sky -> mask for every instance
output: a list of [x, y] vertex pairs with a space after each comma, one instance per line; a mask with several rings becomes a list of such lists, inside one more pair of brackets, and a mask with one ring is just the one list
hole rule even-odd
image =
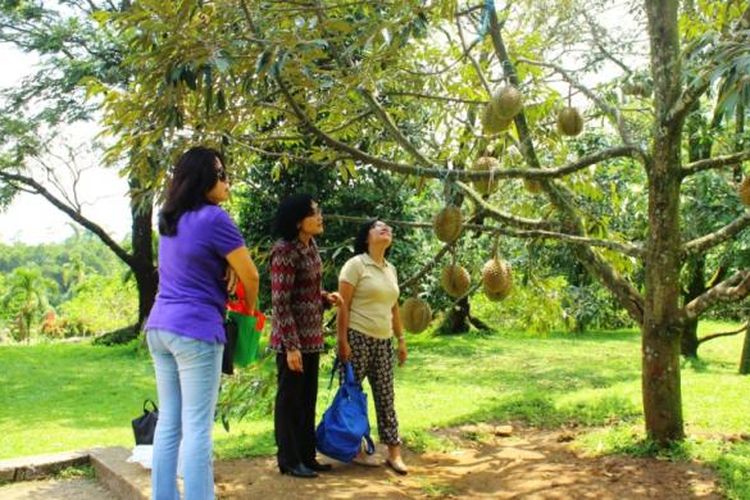
[[[0, 213], [0, 242], [5, 243], [21, 242], [28, 244], [36, 244], [62, 241], [74, 233], [71, 219], [40, 196], [23, 193], [15, 198], [8, 210]], [[130, 226], [129, 201], [127, 195], [127, 182], [118, 176], [116, 170], [87, 164], [82, 164], [86, 169], [81, 178], [78, 194], [83, 203], [82, 214], [104, 227], [117, 240], [121, 240], [129, 232]], [[0, 74], [0, 88], [16, 85], [24, 76], [34, 70], [35, 59], [33, 55], [25, 54], [5, 44], [0, 44], [0, 61], [4, 69]], [[97, 130], [89, 124], [67, 130], [65, 135], [77, 144], [83, 144], [92, 139]], [[94, 163], [96, 158], [84, 158], [81, 163]]]

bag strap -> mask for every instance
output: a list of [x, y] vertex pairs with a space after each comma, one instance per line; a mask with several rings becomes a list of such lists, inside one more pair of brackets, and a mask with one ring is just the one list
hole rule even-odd
[[344, 374], [344, 383], [351, 385], [355, 385], [359, 386], [360, 384], [357, 383], [354, 373], [354, 368], [350, 361], [344, 364], [345, 373]]
[[151, 403], [153, 409], [150, 411], [157, 412], [158, 408], [154, 401], [149, 398], [147, 398], [146, 400], [145, 398], [143, 405], [143, 409], [144, 413], [146, 413], [150, 410], [147, 409], [147, 403]]
[[340, 361], [338, 356], [336, 356], [334, 360], [328, 387], [329, 391], [332, 387], [333, 381], [338, 368], [340, 364]]
[[369, 455], [373, 455], [375, 452], [375, 446], [373, 441], [369, 433], [364, 435], [362, 439], [364, 440], [365, 448], [365, 452]]

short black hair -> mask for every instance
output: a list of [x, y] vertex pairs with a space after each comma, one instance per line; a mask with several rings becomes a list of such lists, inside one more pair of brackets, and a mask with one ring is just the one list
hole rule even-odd
[[313, 205], [314, 199], [312, 195], [307, 193], [300, 193], [289, 196], [281, 201], [278, 207], [273, 224], [273, 231], [287, 241], [293, 241], [299, 236], [299, 229], [298, 224], [307, 217], [314, 214]]
[[[368, 243], [367, 241], [370, 230], [374, 227], [377, 222], [382, 220], [378, 218], [373, 218], [368, 220], [359, 226], [357, 234], [355, 237], [354, 246], [354, 254], [363, 254], [368, 252]], [[391, 247], [389, 246], [385, 252], [386, 258], [390, 252]]]

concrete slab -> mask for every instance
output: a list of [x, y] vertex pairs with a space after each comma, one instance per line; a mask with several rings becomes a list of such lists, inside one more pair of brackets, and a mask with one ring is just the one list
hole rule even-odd
[[127, 459], [132, 452], [124, 447], [108, 447], [106, 448], [97, 448], [89, 450], [90, 461], [95, 470], [96, 477], [115, 497], [124, 500], [148, 500], [150, 496], [150, 471], [135, 463], [128, 463]]

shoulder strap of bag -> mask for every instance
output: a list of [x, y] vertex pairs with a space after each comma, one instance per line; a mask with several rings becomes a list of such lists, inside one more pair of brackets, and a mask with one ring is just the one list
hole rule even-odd
[[150, 411], [157, 412], [158, 408], [154, 401], [149, 398], [147, 398], [146, 400], [145, 398], [143, 405], [143, 410], [145, 414], [149, 411], [147, 408], [148, 403], [150, 403], [153, 409]]
[[370, 434], [365, 434], [363, 437], [364, 442], [365, 446], [365, 452], [369, 455], [373, 455], [375, 452], [375, 446]]
[[331, 372], [328, 388], [330, 390], [332, 387], [333, 381], [338, 368], [340, 364], [340, 361], [337, 355], [334, 360], [333, 366]]

